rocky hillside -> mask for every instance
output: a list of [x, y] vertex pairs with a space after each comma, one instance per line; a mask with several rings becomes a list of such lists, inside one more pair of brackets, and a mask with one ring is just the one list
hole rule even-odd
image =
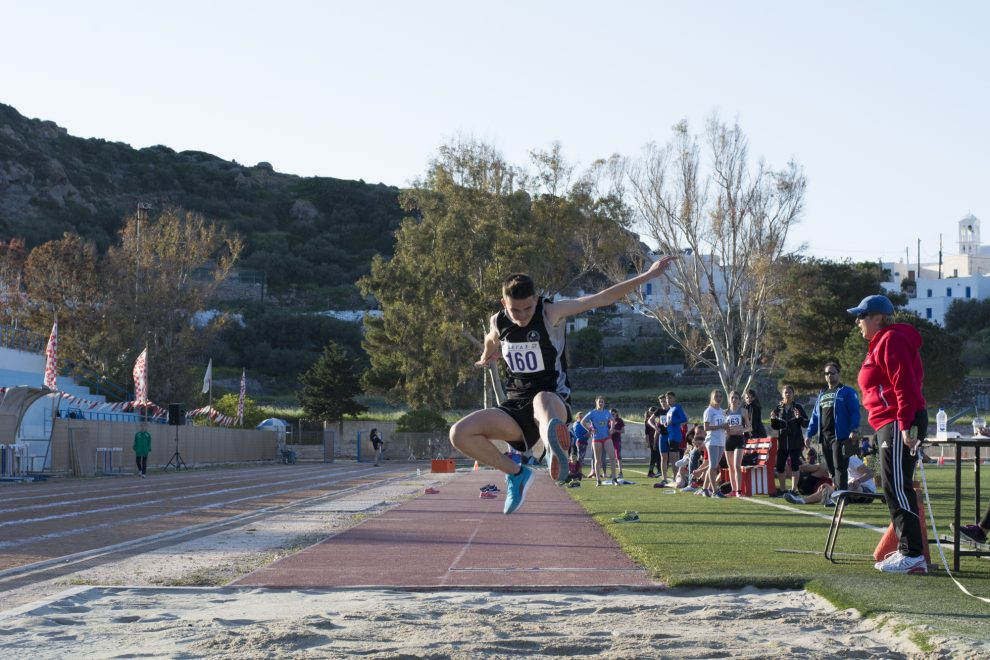
[[140, 201], [158, 208], [177, 206], [202, 213], [209, 219], [227, 224], [246, 237], [247, 249], [240, 266], [265, 271], [270, 292], [293, 302], [345, 308], [360, 304], [352, 283], [367, 271], [374, 253], [392, 254], [393, 233], [402, 217], [396, 187], [320, 177], [301, 177], [276, 172], [267, 162], [248, 167], [198, 151], [177, 152], [162, 145], [137, 150], [124, 143], [74, 137], [53, 122], [25, 118], [12, 107], [0, 103], [0, 240], [24, 238], [29, 248], [72, 231], [94, 241], [102, 249], [112, 243], [125, 215], [132, 214]]

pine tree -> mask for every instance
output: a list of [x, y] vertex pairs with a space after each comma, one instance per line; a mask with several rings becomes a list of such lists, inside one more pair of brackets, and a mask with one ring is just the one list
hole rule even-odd
[[361, 393], [360, 380], [356, 360], [341, 346], [332, 341], [327, 344], [321, 357], [312, 368], [301, 376], [300, 380], [303, 387], [299, 394], [299, 399], [307, 419], [339, 422], [345, 416], [355, 416], [367, 410], [365, 406], [355, 401], [354, 397]]

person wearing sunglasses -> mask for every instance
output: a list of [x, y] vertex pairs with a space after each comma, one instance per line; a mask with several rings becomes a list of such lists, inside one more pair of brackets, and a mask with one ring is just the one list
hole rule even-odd
[[807, 448], [811, 448], [811, 439], [818, 435], [826, 465], [833, 481], [839, 490], [848, 490], [848, 476], [849, 458], [857, 453], [858, 431], [860, 420], [860, 403], [855, 389], [840, 382], [840, 368], [837, 361], [831, 360], [824, 365], [825, 388], [821, 390], [816, 401], [806, 433], [805, 443]]
[[[916, 450], [927, 434], [928, 418], [922, 387], [924, 372], [920, 354], [922, 336], [911, 324], [891, 322], [894, 311], [891, 301], [882, 294], [865, 297], [858, 306], [847, 310], [855, 318], [859, 331], [868, 342], [867, 352], [859, 373], [858, 382], [870, 426], [875, 430], [880, 452], [883, 492], [899, 542], [898, 548], [874, 567], [884, 572], [922, 574], [927, 573], [918, 503], [913, 487], [913, 477], [918, 458]], [[913, 427], [917, 432], [915, 438], [910, 434]]]

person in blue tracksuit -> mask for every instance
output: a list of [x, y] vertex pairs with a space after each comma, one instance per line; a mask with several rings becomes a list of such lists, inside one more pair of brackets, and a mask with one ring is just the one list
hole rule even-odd
[[810, 447], [811, 438], [818, 434], [825, 462], [834, 482], [839, 490], [848, 490], [848, 470], [849, 458], [857, 453], [858, 431], [860, 420], [860, 403], [855, 388], [840, 383], [840, 367], [836, 361], [829, 361], [824, 366], [824, 375], [827, 385], [819, 394], [806, 433], [806, 446]]

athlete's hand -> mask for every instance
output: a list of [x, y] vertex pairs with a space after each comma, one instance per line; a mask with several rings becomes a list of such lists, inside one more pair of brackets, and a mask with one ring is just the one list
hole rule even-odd
[[651, 264], [646, 273], [654, 276], [658, 276], [666, 270], [672, 262], [679, 257], [675, 255], [667, 255], [656, 261]]
[[902, 430], [901, 432], [902, 442], [912, 453], [916, 451], [916, 449], [920, 443], [920, 441], [916, 439], [911, 437], [909, 430]]
[[479, 360], [475, 362], [475, 366], [480, 367], [485, 367], [488, 363], [496, 361], [499, 355], [498, 347], [497, 347], [487, 353], [483, 354], [482, 355]]

